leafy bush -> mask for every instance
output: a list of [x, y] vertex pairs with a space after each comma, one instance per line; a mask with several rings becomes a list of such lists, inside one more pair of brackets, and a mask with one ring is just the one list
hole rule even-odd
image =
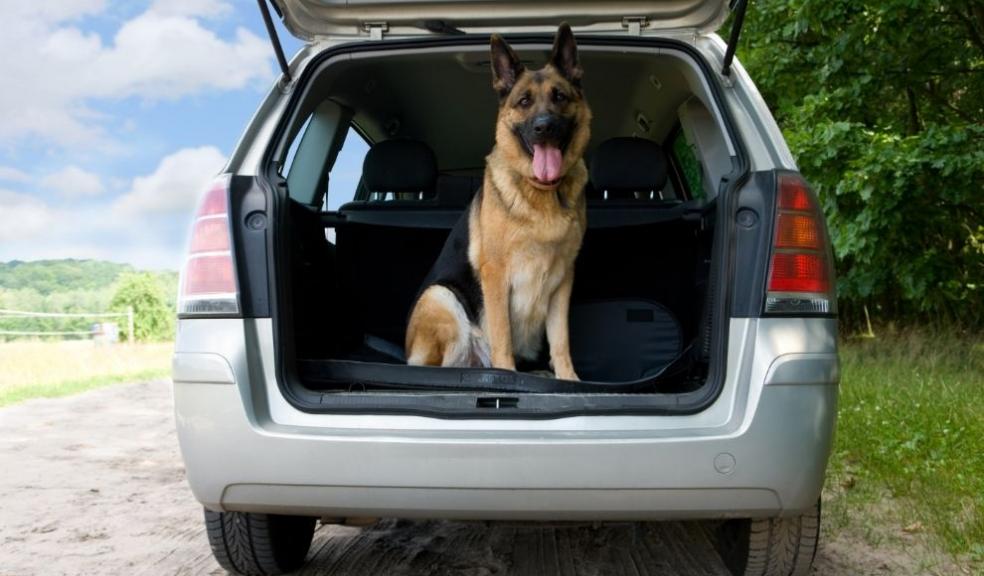
[[842, 316], [851, 324], [859, 321], [866, 305], [879, 320], [916, 321], [980, 327], [984, 316], [984, 10], [981, 0], [862, 0], [761, 0], [751, 4], [739, 52], [781, 125], [802, 172], [818, 191], [832, 234], [836, 255]]
[[174, 339], [174, 309], [168, 306], [168, 298], [160, 282], [152, 273], [142, 272], [140, 273], [126, 273], [120, 277], [119, 284], [109, 306], [114, 310], [123, 312], [132, 306], [134, 313], [134, 336], [137, 341], [160, 341]]

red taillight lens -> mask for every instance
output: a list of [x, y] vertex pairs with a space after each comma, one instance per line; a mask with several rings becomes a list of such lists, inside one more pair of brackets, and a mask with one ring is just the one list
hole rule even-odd
[[192, 233], [189, 251], [191, 254], [218, 251], [227, 251], [229, 247], [229, 235], [227, 214], [196, 219]]
[[775, 228], [766, 297], [766, 312], [788, 314], [815, 313], [831, 313], [836, 311], [832, 259], [821, 212], [813, 194], [804, 180], [797, 174], [781, 174], [778, 179], [778, 199], [775, 220]]
[[789, 174], [783, 174], [779, 176], [779, 200], [778, 207], [780, 210], [803, 211], [813, 211], [814, 205], [812, 195], [805, 181], [800, 177]]
[[230, 225], [228, 207], [228, 177], [224, 176], [217, 179], [202, 196], [192, 229], [188, 252], [181, 276], [178, 312], [184, 316], [227, 314], [236, 314], [239, 310], [237, 283], [230, 239]]
[[200, 204], [197, 214], [198, 217], [222, 214], [227, 214], [228, 194], [227, 183], [227, 179], [220, 179], [211, 185], [202, 198]]
[[827, 265], [825, 259], [819, 254], [793, 253], [778, 253], [773, 256], [771, 273], [768, 290], [772, 292], [806, 292], [815, 293], [826, 292], [830, 289], [827, 273]]
[[235, 293], [236, 285], [231, 257], [227, 254], [219, 255], [201, 256], [189, 258], [185, 268], [186, 274], [183, 287], [185, 295], [210, 295]]

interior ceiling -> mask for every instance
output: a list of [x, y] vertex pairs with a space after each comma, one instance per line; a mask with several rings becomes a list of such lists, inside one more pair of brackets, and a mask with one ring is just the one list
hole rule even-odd
[[[404, 55], [346, 61], [329, 67], [319, 80], [315, 92], [355, 110], [354, 122], [373, 142], [395, 137], [425, 141], [434, 149], [441, 171], [480, 169], [492, 144], [498, 101], [492, 89], [487, 52], [470, 51]], [[692, 94], [680, 69], [681, 63], [675, 57], [613, 52], [593, 52], [581, 49], [580, 57], [584, 71], [583, 86], [594, 116], [589, 156], [595, 145], [611, 137], [634, 135], [662, 141], [676, 122], [678, 106]], [[530, 69], [541, 67], [549, 55], [545, 52], [520, 51], [521, 57]], [[647, 121], [649, 130], [644, 130], [638, 121], [641, 114]]]

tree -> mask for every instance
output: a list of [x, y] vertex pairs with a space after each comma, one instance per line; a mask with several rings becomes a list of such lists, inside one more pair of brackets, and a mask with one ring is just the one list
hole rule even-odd
[[140, 273], [125, 273], [120, 278], [119, 283], [110, 305], [115, 311], [123, 311], [132, 306], [134, 313], [134, 333], [136, 341], [157, 341], [173, 339], [174, 333], [174, 310], [167, 305], [168, 300], [159, 281], [152, 273], [142, 272]]
[[865, 305], [887, 320], [925, 321], [981, 327], [984, 311], [984, 0], [758, 0], [750, 4], [740, 54], [782, 127], [802, 172], [819, 193], [834, 243], [839, 278], [838, 289], [843, 317], [850, 323], [858, 321]]

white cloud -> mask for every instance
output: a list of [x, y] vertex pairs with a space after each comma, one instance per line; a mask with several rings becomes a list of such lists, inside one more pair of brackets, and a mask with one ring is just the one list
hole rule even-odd
[[182, 149], [162, 159], [153, 173], [134, 179], [131, 189], [117, 200], [114, 206], [114, 211], [123, 217], [148, 216], [180, 213], [190, 218], [200, 195], [226, 162], [224, 155], [215, 147], [203, 147]]
[[30, 180], [30, 176], [21, 170], [5, 166], [0, 166], [0, 181], [17, 182], [27, 182]]
[[98, 196], [105, 192], [105, 187], [101, 179], [97, 174], [86, 171], [76, 166], [70, 166], [46, 176], [41, 181], [41, 187], [57, 192], [62, 198], [73, 199]]
[[48, 228], [54, 219], [54, 215], [47, 205], [32, 196], [7, 190], [0, 189], [0, 245], [7, 245], [20, 244], [36, 238]]
[[216, 147], [206, 147], [180, 149], [162, 159], [152, 173], [132, 179], [125, 193], [115, 199], [97, 197], [89, 203], [75, 206], [65, 206], [53, 199], [0, 189], [0, 261], [16, 259], [29, 260], [44, 258], [93, 258], [132, 263], [140, 267], [156, 269], [176, 269], [180, 264], [188, 230], [198, 198], [227, 160]]
[[223, 16], [228, 14], [232, 11], [232, 7], [226, 2], [222, 0], [155, 0], [151, 6], [150, 11], [166, 16], [185, 16], [207, 18], [213, 18]]
[[105, 0], [46, 0], [42, 2], [6, 2], [3, 8], [6, 18], [11, 18], [15, 21], [26, 19], [47, 23], [53, 23], [73, 20], [83, 16], [97, 14], [105, 10]]
[[205, 18], [217, 18], [229, 12], [230, 6], [222, 1], [160, 0], [142, 13], [122, 24], [110, 42], [105, 42], [98, 34], [84, 31], [75, 24], [77, 18], [102, 12], [106, 3], [93, 0], [47, 0], [43, 2], [19, 2], [4, 8], [4, 32], [0, 36], [0, 52], [8, 55], [0, 60], [0, 74], [5, 87], [0, 93], [0, 140], [40, 139], [62, 145], [87, 145], [108, 140], [104, 128], [107, 118], [96, 113], [91, 106], [96, 102], [134, 97], [149, 101], [178, 98], [207, 91], [239, 89], [272, 78], [271, 53], [268, 42], [244, 28], [237, 29], [232, 38], [223, 38], [202, 24]]

